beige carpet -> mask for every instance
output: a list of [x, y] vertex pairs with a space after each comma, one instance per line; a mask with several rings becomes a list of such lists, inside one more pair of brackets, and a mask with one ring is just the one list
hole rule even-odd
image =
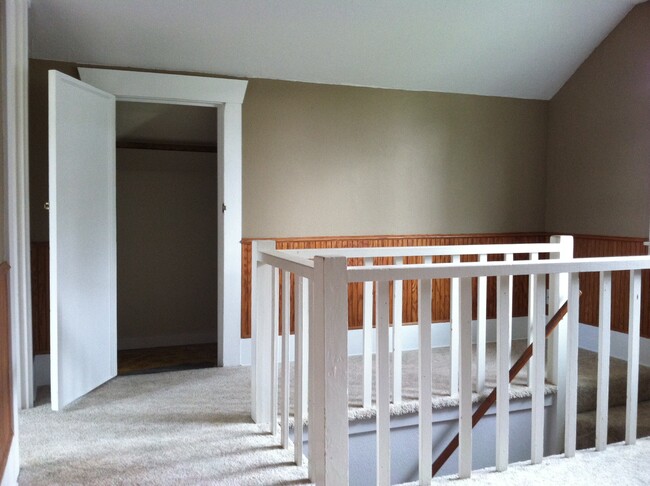
[[20, 413], [21, 485], [200, 485], [205, 484], [238, 485], [307, 484], [307, 468], [297, 468], [293, 462], [293, 452], [280, 449], [278, 440], [261, 431], [250, 419], [249, 368], [208, 369], [123, 377], [119, 377], [97, 389], [61, 413], [52, 412], [48, 403]]
[[[432, 353], [432, 409], [438, 409], [458, 405], [458, 399], [450, 397], [449, 388], [450, 365], [449, 348], [433, 348]], [[396, 415], [418, 412], [418, 351], [405, 351], [403, 355], [403, 384], [402, 403], [391, 405], [391, 414]], [[349, 413], [350, 420], [373, 418], [377, 414], [374, 408], [362, 409], [362, 393], [363, 387], [362, 356], [352, 356], [349, 361], [348, 383], [350, 408]], [[473, 393], [473, 401], [477, 402], [489, 394], [496, 383], [496, 345], [492, 343], [487, 345], [486, 356], [486, 388], [483, 393]], [[510, 386], [510, 399], [531, 397], [531, 390], [526, 386], [528, 369], [524, 368]], [[528, 344], [523, 340], [515, 340], [512, 346], [512, 363], [518, 359]], [[555, 386], [546, 384], [545, 394], [555, 393]], [[476, 376], [476, 352], [474, 348], [473, 376]], [[373, 363], [373, 403], [375, 398], [374, 361]], [[391, 355], [391, 383], [392, 381], [392, 353]]]
[[[307, 469], [294, 466], [292, 451], [284, 451], [278, 445], [278, 440], [261, 431], [250, 419], [250, 368], [216, 368], [115, 378], [59, 414], [52, 412], [47, 402], [20, 414], [21, 485], [88, 485], [139, 484], [143, 485], [200, 484], [246, 485], [251, 484], [307, 484]], [[433, 366], [434, 371], [432, 406], [438, 408], [455, 402], [448, 398], [448, 350], [440, 349], [434, 352]], [[407, 352], [404, 359], [404, 403], [393, 408], [396, 414], [417, 410], [416, 352]], [[350, 359], [350, 417], [364, 418], [374, 416], [374, 409], [361, 409], [361, 380], [360, 357]], [[586, 380], [581, 395], [581, 409], [588, 409], [591, 404], [590, 376], [595, 375], [596, 363], [595, 354], [580, 352], [580, 381]], [[626, 370], [623, 363], [612, 359], [612, 402], [619, 400]], [[530, 392], [523, 386], [525, 374], [518, 378], [510, 396], [525, 396]], [[648, 369], [641, 369], [641, 396], [648, 396]], [[494, 369], [492, 363], [488, 367], [488, 384], [494, 383]], [[488, 347], [489, 364], [494, 362], [494, 345]], [[642, 409], [638, 421], [645, 424], [646, 411]], [[515, 355], [525, 347], [520, 342], [515, 344]], [[589, 433], [579, 426], [579, 438]]]
[[471, 484], [507, 486], [542, 486], [555, 485], [578, 486], [647, 486], [650, 481], [650, 439], [643, 439], [633, 446], [621, 444], [610, 445], [605, 451], [597, 452], [590, 450], [579, 451], [574, 458], [568, 459], [561, 455], [545, 458], [541, 464], [531, 466], [529, 461], [511, 465], [505, 472], [497, 473], [493, 467], [473, 472], [471, 479], [459, 480], [453, 476], [433, 479], [432, 484], [449, 483], [455, 486], [463, 486]]

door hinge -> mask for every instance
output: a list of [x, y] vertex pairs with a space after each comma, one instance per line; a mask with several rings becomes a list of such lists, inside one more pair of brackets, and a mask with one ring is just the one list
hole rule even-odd
[[225, 204], [226, 203], [222, 204], [222, 212], [225, 212], [227, 208]]

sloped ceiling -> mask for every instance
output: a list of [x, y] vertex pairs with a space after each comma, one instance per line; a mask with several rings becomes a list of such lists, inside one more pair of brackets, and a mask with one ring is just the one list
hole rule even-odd
[[538, 99], [550, 99], [591, 52], [639, 1], [631, 0], [233, 0], [32, 0], [30, 14], [30, 57], [104, 65], [199, 72], [246, 77], [256, 77], [314, 82]]

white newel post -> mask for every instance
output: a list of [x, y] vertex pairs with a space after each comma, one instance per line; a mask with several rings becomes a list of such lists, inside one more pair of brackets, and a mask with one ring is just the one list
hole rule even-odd
[[458, 458], [459, 464], [458, 479], [470, 478], [472, 469], [472, 342], [472, 278], [461, 278], [459, 285], [459, 357], [461, 357], [459, 365], [459, 453]]
[[273, 336], [272, 309], [272, 282], [273, 270], [271, 266], [263, 264], [259, 261], [259, 251], [275, 250], [275, 241], [253, 241], [251, 252], [252, 257], [251, 266], [251, 402], [252, 419], [259, 424], [267, 423], [271, 414], [272, 394], [271, 357], [270, 351]]
[[348, 391], [347, 387], [348, 349], [348, 294], [347, 261], [345, 257], [314, 257], [313, 312], [309, 335], [309, 391], [308, 402], [309, 430], [309, 477], [316, 485], [348, 485], [349, 470], [348, 460]]
[[[549, 419], [549, 425], [551, 431], [547, 454], [558, 454], [563, 452], [564, 442], [564, 431], [566, 403], [567, 323], [567, 318], [565, 317], [548, 339], [548, 357], [546, 367], [546, 379], [556, 385], [557, 389], [555, 406]], [[569, 281], [569, 274], [550, 274], [549, 279], [549, 295], [548, 318], [552, 317], [568, 299]], [[550, 243], [559, 243], [561, 247], [559, 252], [551, 253], [550, 258], [564, 260], [573, 258], [573, 250], [574, 242], [572, 236], [563, 235], [561, 236], [551, 236]]]

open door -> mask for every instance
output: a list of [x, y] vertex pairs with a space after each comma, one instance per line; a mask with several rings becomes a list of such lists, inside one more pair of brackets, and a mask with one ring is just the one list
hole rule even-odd
[[59, 410], [110, 379], [117, 374], [116, 307], [115, 115], [115, 97], [109, 94], [56, 71], [49, 71], [49, 191], [51, 362], [51, 398], [53, 410]]

